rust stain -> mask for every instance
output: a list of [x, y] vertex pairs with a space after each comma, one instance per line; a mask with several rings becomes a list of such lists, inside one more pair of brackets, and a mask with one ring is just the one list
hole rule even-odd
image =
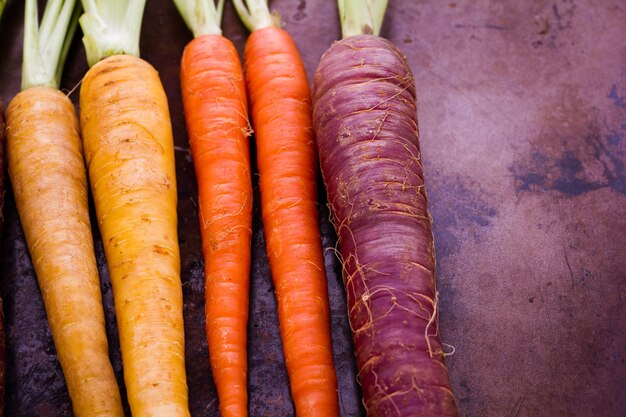
[[[517, 192], [555, 191], [566, 197], [570, 197], [605, 188], [609, 188], [626, 196], [626, 173], [624, 168], [626, 161], [626, 151], [623, 126], [612, 126], [597, 110], [586, 105], [571, 86], [565, 86], [565, 92], [553, 106], [544, 107], [544, 124], [540, 135], [531, 141], [531, 152], [514, 162], [509, 169], [515, 181], [515, 188]], [[608, 96], [611, 100], [620, 99], [613, 85]], [[622, 114], [623, 119], [626, 123], [626, 114]]]

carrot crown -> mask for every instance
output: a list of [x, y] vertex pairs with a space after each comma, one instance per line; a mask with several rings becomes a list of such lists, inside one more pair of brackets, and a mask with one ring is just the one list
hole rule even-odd
[[25, 7], [24, 34], [24, 47], [22, 73], [22, 90], [36, 86], [46, 86], [58, 88], [66, 56], [77, 25], [80, 7], [76, 0], [49, 0], [46, 4], [40, 26], [38, 26], [38, 9], [37, 0], [26, 0]]
[[338, 0], [338, 4], [341, 22], [342, 32], [343, 38], [356, 35], [367, 34], [379, 35], [387, 6], [388, 0]]
[[216, 5], [213, 0], [173, 0], [176, 6], [183, 18], [187, 26], [192, 32], [195, 38], [204, 35], [221, 35], [222, 32], [220, 26], [224, 4], [224, 0], [218, 0]]
[[273, 15], [269, 10], [268, 4], [268, 0], [233, 0], [233, 3], [238, 14], [244, 24], [251, 32], [267, 27], [280, 25], [279, 19], [277, 15]]
[[123, 54], [139, 56], [139, 40], [145, 0], [82, 0], [85, 12], [80, 18], [80, 24], [84, 33], [83, 40], [86, 50], [88, 65], [92, 66], [99, 61], [109, 56]]

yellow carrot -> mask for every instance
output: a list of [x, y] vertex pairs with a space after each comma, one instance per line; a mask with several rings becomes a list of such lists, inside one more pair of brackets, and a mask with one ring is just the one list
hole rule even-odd
[[[177, 201], [173, 139], [167, 100], [158, 75], [152, 66], [138, 57], [138, 36], [144, 0], [111, 0], [105, 4], [85, 0], [84, 5], [86, 13], [81, 19], [90, 69], [83, 80], [80, 92], [81, 130], [89, 177], [113, 288], [126, 386], [132, 417], [189, 417], [184, 356], [184, 337], [179, 253], [177, 231]], [[124, 24], [115, 21], [121, 17]]]
[[103, 310], [88, 209], [87, 181], [77, 118], [73, 104], [58, 88], [62, 65], [76, 26], [79, 11], [74, 0], [49, 0], [39, 28], [36, 0], [27, 0], [25, 14], [24, 58], [22, 83], [23, 89], [11, 102], [7, 111], [7, 143], [8, 169], [17, 208], [43, 298], [53, 338], [72, 402], [75, 417], [100, 417], [123, 416], [119, 390], [109, 358]]
[[49, 323], [76, 417], [123, 416], [117, 383], [109, 360], [98, 274], [91, 233], [87, 200], [87, 183], [76, 114], [71, 102], [61, 91], [48, 87], [32, 87], [23, 91], [12, 100], [7, 111], [7, 142], [8, 168], [16, 204], [45, 305]]

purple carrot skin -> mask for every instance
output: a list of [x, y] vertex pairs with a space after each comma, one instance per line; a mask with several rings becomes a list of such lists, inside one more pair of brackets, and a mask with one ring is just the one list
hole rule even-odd
[[438, 330], [435, 281], [435, 262], [431, 219], [428, 209], [419, 149], [415, 83], [406, 59], [391, 42], [374, 35], [356, 35], [335, 43], [323, 56], [314, 78], [313, 89], [314, 121], [322, 171], [342, 256], [350, 322], [354, 338], [360, 382], [368, 417], [398, 416], [453, 417], [458, 415], [455, 399], [451, 390]]

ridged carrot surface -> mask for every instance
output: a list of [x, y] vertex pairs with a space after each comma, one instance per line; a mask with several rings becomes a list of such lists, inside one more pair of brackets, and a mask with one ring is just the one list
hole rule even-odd
[[81, 121], [84, 149], [100, 229], [102, 236], [113, 288], [128, 400], [134, 417], [189, 416], [184, 354], [184, 339], [179, 251], [177, 233], [177, 200], [173, 140], [167, 100], [157, 73], [147, 62], [131, 55], [114, 55], [95, 64], [84, 77], [80, 93]]
[[432, 220], [429, 213], [418, 133], [415, 82], [406, 58], [390, 41], [370, 34], [351, 36], [334, 43], [322, 57], [313, 81], [314, 120], [322, 172], [339, 241], [339, 248], [343, 262], [345, 286], [364, 404], [368, 417], [458, 417], [458, 409], [450, 386], [438, 324]]
[[275, 287], [283, 348], [297, 417], [321, 416], [326, 417], [338, 416], [337, 382], [332, 354], [327, 286], [319, 227], [317, 204], [317, 159], [311, 119], [311, 98], [305, 70], [295, 44], [287, 32], [275, 26], [253, 31], [245, 47], [245, 71], [256, 139], [260, 182], [262, 214], [268, 256]]
[[198, 186], [200, 226], [205, 264], [206, 292], [206, 328], [211, 366], [218, 394], [221, 417], [247, 417], [247, 355], [246, 351], [251, 240], [252, 202], [246, 93], [242, 69], [236, 50], [231, 42], [221, 35], [205, 35], [192, 40], [184, 50], [181, 68], [181, 81], [187, 127]]
[[66, 381], [74, 412], [77, 417], [123, 416], [118, 385], [110, 363], [98, 273], [94, 252], [88, 208], [87, 180], [77, 119], [73, 104], [63, 93], [54, 88], [34, 87], [22, 91], [11, 101], [7, 113], [7, 140], [8, 166], [17, 208], [41, 291], [58, 356]]

